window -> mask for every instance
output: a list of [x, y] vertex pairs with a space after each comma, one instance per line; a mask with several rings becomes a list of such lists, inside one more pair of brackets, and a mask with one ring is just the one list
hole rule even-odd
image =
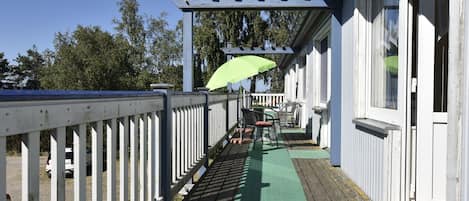
[[412, 40], [412, 30], [409, 26], [409, 18], [408, 13], [411, 3], [407, 1], [397, 0], [357, 0], [356, 6], [357, 12], [354, 16], [355, 23], [354, 26], [354, 58], [353, 62], [354, 72], [354, 83], [355, 117], [360, 118], [368, 118], [386, 122], [397, 125], [403, 125], [406, 120], [406, 101], [409, 95], [407, 78], [410, 72], [406, 70], [411, 64], [408, 57], [409, 49], [408, 42]]
[[326, 37], [319, 42], [320, 65], [320, 103], [327, 104], [328, 98], [328, 86], [328, 51], [329, 47], [328, 42], [328, 37]]
[[371, 10], [372, 23], [371, 28], [372, 33], [371, 42], [372, 46], [371, 53], [371, 106], [379, 108], [392, 109], [396, 110], [398, 103], [398, 80], [399, 58], [398, 50], [399, 36], [399, 0], [378, 0], [376, 1], [372, 1]]
[[436, 24], [435, 25], [435, 47], [434, 70], [434, 112], [447, 112], [447, 106], [448, 84], [448, 47], [449, 13], [449, 4], [448, 0], [436, 0], [435, 3]]
[[331, 24], [330, 21], [330, 17], [324, 19], [324, 21], [320, 22], [319, 28], [315, 32], [313, 36], [312, 50], [311, 54], [312, 68], [312, 72], [313, 102], [313, 106], [316, 108], [326, 109], [328, 107], [328, 103], [330, 99], [330, 67], [330, 59], [331, 55], [330, 50], [330, 28]]

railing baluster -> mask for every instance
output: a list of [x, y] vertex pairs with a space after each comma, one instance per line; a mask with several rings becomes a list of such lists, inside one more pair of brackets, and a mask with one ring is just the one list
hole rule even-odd
[[138, 146], [138, 141], [139, 125], [139, 121], [140, 115], [134, 115], [133, 118], [130, 123], [130, 177], [130, 200], [134, 201], [138, 200]]
[[148, 177], [147, 184], [147, 190], [148, 196], [147, 194], [148, 201], [153, 201], [155, 198], [155, 180], [156, 174], [155, 176], [156, 169], [157, 169], [155, 165], [154, 166], [157, 154], [156, 156], [156, 151], [155, 146], [156, 148], [155, 138], [157, 138], [156, 134], [157, 124], [157, 120], [156, 113], [151, 111], [150, 116], [149, 114], [147, 118], [148, 124], [148, 152], [147, 173]]
[[128, 140], [129, 134], [129, 119], [128, 117], [124, 117], [120, 120], [119, 125], [120, 143], [119, 150], [120, 158], [119, 156], [120, 166], [120, 200], [123, 201], [128, 201], [128, 144], [129, 138]]
[[190, 136], [189, 143], [190, 141], [190, 146], [189, 150], [191, 160], [190, 161], [190, 167], [193, 167], [195, 164], [195, 151], [194, 147], [195, 143], [195, 139], [194, 136], [196, 131], [195, 128], [195, 122], [196, 118], [194, 115], [195, 106], [191, 106], [189, 112], [190, 110], [190, 117], [191, 121], [189, 121], [190, 125], [190, 130], [189, 134]]
[[196, 160], [200, 160], [201, 151], [200, 146], [201, 148], [201, 130], [203, 126], [201, 116], [201, 106], [199, 105], [196, 110], [196, 122], [197, 120], [196, 126], [197, 124], [196, 141], [197, 151]]
[[199, 126], [200, 124], [199, 131], [199, 151], [199, 160], [203, 158], [204, 152], [204, 148], [205, 144], [204, 137], [205, 128], [204, 117], [204, 105], [202, 105], [199, 109]]
[[22, 136], [22, 197], [22, 201], [35, 201], [39, 200], [39, 139], [40, 133], [38, 130], [37, 132], [27, 133]]
[[183, 161], [182, 170], [182, 175], [185, 175], [188, 169], [188, 146], [188, 134], [189, 130], [188, 123], [188, 109], [189, 108], [185, 107], [183, 109], [183, 125], [182, 125], [184, 129], [183, 129], [182, 148], [183, 158], [182, 163]]
[[181, 108], [180, 113], [180, 122], [179, 126], [181, 133], [180, 131], [179, 138], [179, 153], [180, 157], [178, 161], [179, 161], [179, 167], [178, 165], [179, 173], [178, 180], [181, 179], [184, 172], [184, 149], [185, 131], [185, 109], [183, 108]]
[[55, 130], [51, 135], [51, 143], [50, 141], [51, 149], [51, 201], [61, 201], [65, 200], [65, 182], [64, 178], [65, 158], [65, 143], [66, 127], [60, 127]]
[[177, 151], [176, 140], [176, 136], [178, 135], [177, 128], [177, 123], [178, 119], [177, 116], [177, 111], [178, 110], [174, 109], [172, 111], [172, 137], [171, 135], [172, 141], [172, 145], [171, 156], [172, 154], [171, 162], [172, 164], [171, 169], [172, 175], [171, 173], [172, 179], [172, 183], [176, 183], [177, 172], [176, 169], [177, 169], [176, 164], [177, 159], [176, 155], [177, 155], [176, 149]]
[[148, 144], [147, 140], [148, 128], [148, 117], [147, 113], [143, 113], [143, 118], [140, 119], [140, 149], [139, 147], [140, 153], [140, 183], [140, 200], [142, 201], [146, 201], [147, 191], [147, 170], [146, 172], [147, 164], [147, 150]]
[[162, 178], [161, 175], [161, 169], [162, 161], [160, 150], [161, 143], [162, 127], [161, 123], [162, 113], [155, 113], [154, 119], [155, 125], [154, 139], [153, 142], [155, 151], [154, 152], [154, 160], [153, 164], [154, 168], [153, 168], [155, 176], [154, 177], [154, 192], [155, 198], [159, 198], [157, 200], [162, 196], [161, 191], [161, 187], [160, 182]]
[[[6, 193], [6, 137], [4, 136], [0, 136], [0, 195], [6, 195], [7, 191]], [[5, 201], [5, 196], [0, 196], [0, 201]]]
[[91, 130], [92, 140], [92, 201], [98, 201], [103, 200], [102, 191], [102, 186], [103, 158], [103, 121], [98, 121], [93, 125]]
[[73, 127], [73, 143], [74, 143], [73, 147], [74, 151], [73, 150], [74, 157], [73, 161], [74, 165], [74, 201], [86, 201], [86, 173], [87, 169], [86, 148], [86, 124], [81, 124], [77, 127]]
[[177, 175], [176, 173], [176, 178], [178, 181], [181, 177], [181, 144], [182, 128], [182, 113], [181, 109], [177, 109], [177, 117], [178, 115], [177, 125], [178, 133], [176, 137], [176, 153], [177, 151], [176, 158], [176, 169]]
[[107, 199], [108, 201], [112, 201], [116, 200], [116, 147], [117, 139], [116, 141], [117, 135], [117, 123], [116, 119], [112, 119], [106, 123], [107, 141]]

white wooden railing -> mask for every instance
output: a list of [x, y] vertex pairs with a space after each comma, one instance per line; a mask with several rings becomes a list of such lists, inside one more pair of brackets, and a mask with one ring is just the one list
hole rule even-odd
[[[6, 170], [6, 137], [22, 135], [22, 183], [21, 194], [22, 200], [38, 200], [41, 193], [39, 177], [40, 171], [39, 157], [40, 133], [46, 131], [51, 133], [50, 138], [51, 165], [50, 200], [66, 200], [64, 171], [65, 161], [66, 133], [73, 133], [74, 172], [73, 177], [74, 188], [73, 200], [103, 200], [104, 195], [109, 200], [170, 200], [201, 166], [206, 164], [208, 150], [226, 136], [228, 130], [236, 125], [242, 103], [242, 99], [236, 95], [210, 95], [204, 92], [198, 93], [130, 92], [99, 92], [29, 91], [0, 91], [0, 201], [4, 201], [7, 187]], [[86, 187], [86, 151], [87, 135], [91, 135], [92, 167], [91, 196], [87, 198]], [[103, 166], [106, 162], [107, 182], [106, 192], [103, 192]], [[119, 185], [116, 181], [117, 162], [120, 166]], [[106, 161], [102, 158], [106, 152]]]
[[268, 107], [276, 107], [280, 105], [278, 104], [284, 103], [284, 94], [280, 94], [262, 93], [254, 93], [252, 94], [251, 95], [252, 101], [252, 105], [258, 105]]

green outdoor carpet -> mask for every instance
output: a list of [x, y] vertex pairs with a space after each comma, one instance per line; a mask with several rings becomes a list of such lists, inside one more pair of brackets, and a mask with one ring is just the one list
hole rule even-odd
[[261, 147], [261, 143], [257, 142], [255, 150], [251, 144], [248, 158], [246, 159], [245, 166], [246, 174], [240, 184], [240, 192], [235, 196], [235, 200], [245, 201], [249, 200], [256, 201], [301, 201], [306, 200], [302, 185], [286, 147], [282, 146], [283, 143], [280, 139], [279, 143], [279, 147], [272, 146], [267, 142]]

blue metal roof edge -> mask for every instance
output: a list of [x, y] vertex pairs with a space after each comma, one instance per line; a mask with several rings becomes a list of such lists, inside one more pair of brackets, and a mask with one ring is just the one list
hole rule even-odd
[[150, 91], [97, 91], [75, 90], [0, 90], [0, 101], [20, 101], [43, 100], [54, 100], [77, 99], [105, 98], [114, 98], [137, 97], [144, 97], [157, 96], [164, 95], [160, 92]]

